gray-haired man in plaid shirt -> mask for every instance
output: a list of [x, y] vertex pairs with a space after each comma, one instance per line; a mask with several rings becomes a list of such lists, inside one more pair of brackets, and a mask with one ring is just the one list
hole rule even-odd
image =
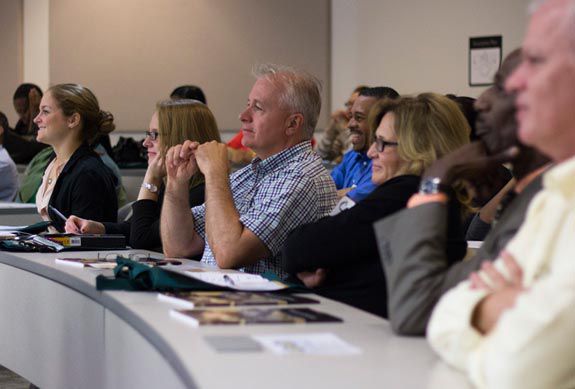
[[[254, 70], [256, 81], [249, 95], [246, 109], [240, 115], [244, 145], [257, 153], [251, 164], [229, 176], [226, 145], [215, 142], [200, 144], [190, 141], [170, 148], [166, 156], [168, 178], [161, 220], [161, 234], [165, 255], [173, 257], [189, 257], [203, 253], [202, 261], [223, 268], [234, 268], [256, 273], [271, 270], [283, 276], [280, 264], [281, 249], [289, 232], [299, 225], [312, 222], [328, 214], [336, 202], [336, 189], [330, 176], [322, 166], [320, 158], [312, 151], [311, 140], [321, 107], [320, 84], [313, 76], [287, 68], [263, 64]], [[198, 169], [205, 175], [206, 203], [190, 210], [188, 204], [188, 181]]]

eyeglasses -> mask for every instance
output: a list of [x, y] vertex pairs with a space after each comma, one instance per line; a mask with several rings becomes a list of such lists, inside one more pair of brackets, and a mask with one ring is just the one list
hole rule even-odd
[[378, 137], [377, 136], [374, 142], [376, 146], [376, 150], [379, 152], [383, 152], [386, 146], [398, 146], [399, 143], [397, 142], [390, 142]]
[[152, 267], [156, 266], [175, 265], [180, 265], [183, 263], [178, 260], [163, 258], [165, 259], [159, 258], [151, 257], [149, 253], [130, 253], [127, 255], [124, 253], [111, 253], [103, 254], [101, 257], [99, 252], [96, 259], [103, 260], [107, 262], [115, 262], [119, 258], [126, 258], [136, 262], [142, 263]]
[[146, 131], [145, 133], [146, 137], [148, 137], [152, 140], [154, 141], [158, 139], [159, 133], [154, 131]]

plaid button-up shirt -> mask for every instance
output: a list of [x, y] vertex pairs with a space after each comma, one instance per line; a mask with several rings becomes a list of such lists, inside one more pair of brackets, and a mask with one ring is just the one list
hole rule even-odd
[[[309, 140], [299, 144], [263, 160], [256, 157], [249, 165], [231, 175], [230, 180], [231, 190], [235, 206], [240, 216], [240, 222], [260, 239], [272, 253], [272, 257], [264, 258], [242, 270], [252, 273], [261, 273], [267, 271], [272, 271], [281, 276], [285, 275], [281, 268], [281, 250], [289, 232], [300, 225], [312, 222], [327, 215], [336, 204], [337, 198], [334, 182], [323, 166], [319, 157], [313, 152]], [[196, 232], [206, 241], [202, 261], [216, 266], [216, 261], [206, 238], [205, 223], [205, 204], [192, 208]]]

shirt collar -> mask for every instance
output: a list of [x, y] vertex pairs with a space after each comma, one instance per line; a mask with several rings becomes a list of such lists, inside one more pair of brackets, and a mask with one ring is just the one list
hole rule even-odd
[[573, 178], [575, 175], [575, 157], [574, 157], [553, 167], [544, 175], [544, 186], [552, 190], [561, 192], [566, 198], [575, 198], [575, 181]]
[[370, 159], [367, 154], [367, 152], [363, 152], [353, 151], [354, 152], [354, 156], [356, 160], [361, 161], [369, 161]]
[[253, 171], [260, 170], [267, 172], [276, 170], [278, 167], [282, 167], [286, 162], [303, 153], [308, 152], [312, 152], [311, 141], [307, 140], [288, 148], [263, 160], [256, 156], [251, 162], [251, 166]]

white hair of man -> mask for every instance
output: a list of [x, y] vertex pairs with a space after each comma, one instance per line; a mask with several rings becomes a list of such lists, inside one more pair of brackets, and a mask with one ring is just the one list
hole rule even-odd
[[280, 104], [292, 113], [300, 113], [303, 117], [303, 125], [304, 135], [306, 139], [311, 139], [316, 126], [321, 108], [321, 82], [315, 77], [305, 72], [281, 65], [269, 64], [260, 64], [253, 67], [252, 73], [256, 79], [264, 78], [275, 85], [280, 89]]
[[[570, 39], [572, 48], [575, 53], [575, 0], [568, 0], [567, 9], [567, 13], [564, 19], [565, 25], [566, 30], [567, 28], [568, 36]], [[551, 0], [532, 0], [528, 7], [529, 15], [533, 15], [541, 6], [550, 1]]]

